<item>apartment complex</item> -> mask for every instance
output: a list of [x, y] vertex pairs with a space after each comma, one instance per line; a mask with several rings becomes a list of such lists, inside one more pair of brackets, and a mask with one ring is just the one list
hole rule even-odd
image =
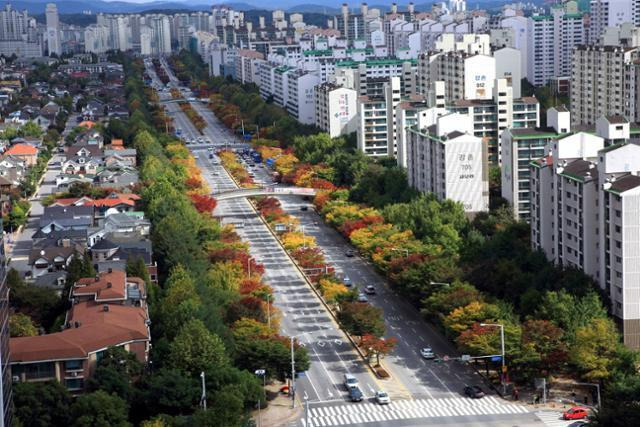
[[[5, 253], [5, 248], [4, 233], [0, 233], [0, 411], [0, 427], [11, 426], [11, 411], [12, 389], [12, 382], [10, 366], [9, 331], [9, 289], [6, 282], [7, 274], [7, 261]], [[2, 220], [0, 217], [0, 231], [2, 228]]]
[[530, 162], [534, 161], [545, 157], [551, 144], [559, 138], [570, 133], [570, 115], [566, 107], [556, 107], [548, 110], [547, 115], [548, 128], [542, 129], [536, 127], [525, 127], [511, 128], [504, 131], [501, 136], [502, 165], [501, 172], [501, 194], [513, 208], [514, 214], [518, 219], [529, 221], [531, 216]]
[[618, 117], [602, 117], [596, 123], [596, 135], [580, 132], [558, 139], [551, 144], [549, 154], [531, 163], [531, 235], [533, 248], [543, 250], [547, 257], [559, 265], [578, 268], [593, 277], [610, 297], [614, 316], [619, 320], [625, 344], [632, 348], [640, 348], [640, 301], [638, 294], [640, 283], [638, 275], [640, 259], [637, 249], [640, 242], [640, 151], [640, 146], [630, 142], [631, 135], [629, 123]]
[[486, 150], [486, 144], [479, 138], [473, 135], [473, 121], [471, 117], [455, 113], [451, 113], [438, 116], [438, 111], [431, 111], [418, 118], [418, 125], [407, 130], [407, 174], [410, 185], [422, 192], [432, 193], [441, 200], [448, 199], [461, 203], [465, 211], [470, 214], [487, 211], [489, 206], [488, 193], [488, 168]]
[[640, 120], [638, 88], [637, 84], [640, 73], [639, 48], [631, 47], [596, 45], [580, 45], [574, 50], [572, 64], [570, 99], [573, 125], [592, 124], [601, 116], [616, 115], [622, 115], [634, 120]]
[[332, 138], [349, 134], [356, 131], [357, 127], [357, 99], [358, 95], [355, 90], [343, 87], [330, 83], [326, 83], [315, 86], [315, 112], [316, 118], [315, 125], [329, 134]]

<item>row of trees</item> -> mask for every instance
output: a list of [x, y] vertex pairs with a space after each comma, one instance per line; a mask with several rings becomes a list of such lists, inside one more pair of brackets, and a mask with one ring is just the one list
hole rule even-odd
[[[449, 201], [440, 202], [429, 196], [421, 196], [409, 188], [404, 171], [396, 166], [393, 159], [370, 160], [355, 151], [352, 143], [342, 138], [332, 139], [324, 134], [312, 134], [305, 126], [298, 126], [298, 137], [260, 131], [260, 135], [270, 139], [257, 140], [264, 158], [272, 158], [287, 166], [282, 179], [298, 184], [297, 178], [317, 169], [323, 170], [321, 177], [348, 190], [328, 188], [317, 196], [315, 202], [327, 221], [340, 230], [389, 277], [393, 286], [408, 297], [465, 351], [476, 354], [498, 353], [498, 331], [480, 327], [480, 322], [504, 323], [507, 337], [507, 358], [518, 364], [510, 378], [528, 379], [535, 375], [578, 371], [583, 378], [601, 382], [607, 391], [606, 398], [610, 401], [638, 390], [637, 355], [621, 346], [617, 330], [606, 314], [598, 289], [588, 277], [578, 271], [559, 268], [548, 262], [542, 254], [531, 250], [528, 225], [514, 221], [510, 210], [499, 203], [491, 203], [495, 210], [468, 222], [461, 207]], [[213, 92], [211, 105], [218, 116], [230, 127], [237, 127], [238, 115], [242, 110], [244, 123], [258, 123], [270, 114], [278, 115], [278, 108], [268, 103], [264, 106], [253, 87], [240, 85], [224, 79], [209, 79], [206, 84]], [[636, 400], [628, 398], [612, 406], [640, 411]], [[611, 422], [610, 411], [604, 410], [598, 416]], [[272, 140], [277, 140], [282, 151], [274, 150]], [[439, 287], [429, 283], [450, 283], [450, 287]], [[285, 120], [280, 126], [286, 128], [290, 125]], [[271, 127], [278, 127], [277, 120]]]
[[326, 261], [322, 252], [317, 246], [313, 236], [306, 235], [298, 229], [299, 223], [298, 219], [284, 212], [276, 198], [264, 197], [256, 201], [256, 206], [261, 215], [275, 232], [285, 248], [320, 293], [325, 301], [335, 313], [341, 327], [349, 334], [359, 339], [358, 343], [368, 358], [376, 357], [378, 375], [384, 377], [389, 375], [379, 365], [380, 356], [387, 354], [395, 347], [396, 339], [383, 339], [386, 330], [382, 310], [371, 305], [367, 302], [359, 302], [357, 288], [349, 290]]

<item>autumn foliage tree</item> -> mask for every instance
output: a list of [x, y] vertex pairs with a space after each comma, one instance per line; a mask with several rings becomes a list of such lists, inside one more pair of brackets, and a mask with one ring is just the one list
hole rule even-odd
[[376, 357], [376, 365], [380, 365], [380, 357], [391, 353], [397, 344], [397, 339], [393, 337], [387, 338], [382, 338], [367, 334], [362, 337], [360, 344], [360, 346], [364, 351], [368, 359], [374, 356]]
[[190, 197], [196, 209], [201, 213], [210, 213], [214, 210], [217, 205], [217, 201], [212, 197], [207, 195], [193, 194]]

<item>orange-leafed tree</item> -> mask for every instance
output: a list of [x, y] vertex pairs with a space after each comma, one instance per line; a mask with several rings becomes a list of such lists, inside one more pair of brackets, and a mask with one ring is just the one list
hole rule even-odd
[[380, 365], [380, 357], [389, 354], [395, 347], [397, 343], [397, 339], [392, 337], [390, 338], [380, 338], [373, 335], [364, 335], [361, 340], [360, 345], [369, 359], [373, 356], [377, 357], [376, 358], [376, 365]]
[[201, 213], [209, 213], [213, 211], [217, 205], [217, 201], [212, 197], [207, 195], [193, 194], [190, 197], [192, 202], [197, 210]]

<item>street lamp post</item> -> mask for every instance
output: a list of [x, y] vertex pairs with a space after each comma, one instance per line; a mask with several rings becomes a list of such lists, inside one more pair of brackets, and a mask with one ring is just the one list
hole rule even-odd
[[200, 375], [201, 379], [202, 394], [201, 395], [201, 403], [203, 408], [206, 412], [207, 406], [206, 395], [206, 391], [205, 374], [203, 370]]
[[501, 376], [502, 388], [503, 398], [506, 393], [505, 372], [506, 374], [505, 353], [504, 324], [489, 324], [481, 323], [480, 326], [485, 327], [500, 327], [501, 345], [501, 355], [502, 369]]
[[[266, 390], [266, 369], [259, 369], [254, 372], [256, 376], [261, 376], [263, 380], [263, 390]], [[261, 416], [261, 401], [262, 400], [258, 399], [258, 427], [262, 427]]]
[[291, 409], [295, 408], [295, 368], [294, 345], [294, 336], [291, 336], [290, 339], [291, 362], [291, 388], [292, 404]]

